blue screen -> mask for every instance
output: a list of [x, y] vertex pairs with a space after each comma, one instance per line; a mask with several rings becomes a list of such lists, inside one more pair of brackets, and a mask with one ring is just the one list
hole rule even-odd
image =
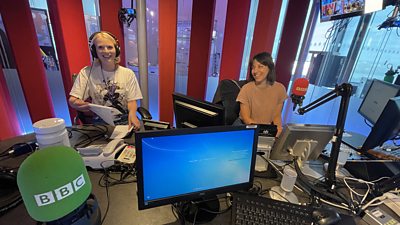
[[142, 140], [144, 201], [149, 201], [196, 192], [237, 184], [249, 182], [250, 178], [254, 139], [254, 129], [236, 131], [193, 134], [187, 134], [171, 136], [152, 137], [144, 138]]

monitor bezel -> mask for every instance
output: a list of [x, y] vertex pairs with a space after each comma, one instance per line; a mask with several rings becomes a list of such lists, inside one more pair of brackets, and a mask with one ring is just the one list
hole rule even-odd
[[[376, 79], [373, 79], [359, 107], [358, 108], [357, 112], [370, 123], [373, 124], [375, 124], [379, 118], [379, 115], [376, 121], [375, 121], [363, 112], [361, 108], [364, 106], [366, 100], [369, 95], [372, 88], [375, 83], [376, 82], [386, 86], [386, 87], [390, 87], [396, 89], [397, 89], [397, 91], [396, 95], [388, 98], [387, 101], [388, 102], [390, 98], [399, 96], [400, 94], [400, 85], [393, 84], [388, 82]], [[381, 114], [385, 107], [386, 106], [382, 107], [382, 111], [379, 113]]]
[[[180, 121], [179, 115], [179, 108], [178, 110], [176, 101], [182, 101], [191, 105], [208, 110], [208, 111], [212, 111], [217, 114], [215, 118], [220, 122], [215, 126], [220, 126], [225, 125], [225, 108], [221, 105], [215, 104], [210, 102], [199, 100], [189, 96], [182, 94], [174, 92], [172, 95], [173, 100], [173, 104], [174, 114], [176, 125], [177, 128], [185, 128], [184, 124], [183, 123], [188, 121]], [[206, 115], [207, 117], [206, 113], [205, 113], [187, 108], [185, 109], [187, 109], [197, 113]], [[210, 126], [208, 125], [207, 125], [191, 124], [196, 126], [197, 127], [201, 127]], [[191, 126], [186, 126], [186, 127], [190, 127]]]
[[[305, 133], [312, 132], [322, 134], [320, 132], [331, 133], [331, 137], [327, 143], [327, 145], [334, 135], [335, 129], [335, 125], [306, 124], [302, 124], [290, 123], [285, 125], [283, 131], [274, 145], [271, 150], [270, 159], [283, 160], [291, 160], [294, 158], [288, 153], [290, 152], [285, 152], [285, 148], [289, 145], [293, 138], [291, 140], [291, 134], [294, 132]], [[306, 160], [314, 160], [318, 158], [321, 153], [323, 149], [319, 150], [317, 149], [310, 153]], [[323, 144], [318, 143], [317, 147], [326, 147], [321, 145]], [[320, 138], [319, 135], [316, 139]]]
[[[135, 133], [136, 153], [137, 183], [138, 208], [141, 210], [166, 205], [184, 201], [188, 201], [200, 198], [202, 198], [233, 191], [244, 190], [248, 190], [253, 186], [255, 165], [258, 139], [258, 127], [254, 125], [245, 125], [241, 126], [221, 126], [205, 127], [181, 129], [161, 130], [139, 132]], [[252, 155], [250, 171], [249, 181], [243, 183], [225, 186], [212, 189], [199, 191], [166, 198], [149, 201], [145, 201], [144, 196], [144, 185], [143, 168], [142, 142], [141, 141], [143, 138], [178, 135], [197, 134], [221, 132], [237, 131], [241, 131], [244, 130], [253, 130], [254, 140], [252, 150]]]
[[320, 22], [324, 22], [337, 20], [352, 17], [359, 16], [364, 14], [365, 4], [365, 0], [364, 2], [364, 6], [362, 10], [352, 12], [344, 14], [337, 15], [333, 15], [328, 17], [323, 17], [322, 12], [322, 0], [320, 0], [319, 3], [320, 18]]
[[[400, 109], [400, 96], [396, 96], [398, 97], [390, 98], [382, 111], [378, 119], [365, 140], [360, 150], [362, 154], [363, 153], [367, 154], [368, 150], [372, 149], [383, 144], [387, 141], [397, 136], [398, 135], [390, 132], [397, 130], [398, 133], [400, 130], [400, 123], [399, 119]], [[392, 111], [396, 109], [396, 113]]]
[[[158, 130], [171, 129], [171, 126], [169, 122], [159, 121], [154, 120], [150, 119], [142, 119], [143, 123], [144, 130]], [[147, 127], [153, 127], [153, 129], [147, 129]], [[154, 126], [156, 125], [159, 125], [159, 127]]]

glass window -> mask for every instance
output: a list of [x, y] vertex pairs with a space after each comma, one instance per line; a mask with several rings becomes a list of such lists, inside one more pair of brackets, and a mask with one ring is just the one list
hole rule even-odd
[[386, 20], [387, 16], [391, 14], [393, 7], [387, 7], [385, 10], [376, 12], [372, 17], [370, 25], [367, 29], [367, 33], [364, 40], [352, 74], [351, 73], [350, 81], [356, 83], [364, 82], [373, 78], [383, 80], [386, 72], [392, 67], [395, 69], [400, 65], [400, 47], [399, 36], [400, 36], [398, 28], [386, 29], [380, 29], [376, 28]]
[[176, 52], [176, 66], [175, 87], [175, 91], [184, 94], [188, 93], [187, 92], [188, 68], [189, 60], [190, 42], [191, 28], [192, 6], [192, 0], [179, 0], [178, 3], [177, 35]]
[[[307, 60], [304, 66], [304, 71], [302, 75], [309, 79], [310, 85], [303, 106], [308, 104], [318, 98], [334, 89], [335, 85], [339, 85], [345, 82], [349, 83], [353, 85], [353, 90], [348, 110], [345, 129], [363, 134], [368, 135], [370, 128], [364, 121], [357, 111], [370, 82], [374, 78], [383, 80], [386, 72], [393, 66], [394, 71], [400, 64], [400, 57], [398, 57], [400, 50], [400, 46], [396, 29], [384, 29], [378, 30], [378, 26], [391, 14], [393, 7], [389, 6], [384, 10], [362, 16], [328, 22], [317, 22], [311, 39], [309, 45]], [[334, 100], [320, 106], [302, 116], [292, 113], [287, 113], [286, 123], [302, 123], [335, 124], [340, 106], [340, 96]]]
[[214, 16], [214, 26], [213, 30], [211, 43], [210, 58], [208, 74], [206, 95], [205, 101], [206, 100], [211, 102], [215, 94], [215, 92], [219, 82], [219, 78], [221, 58], [224, 35], [226, 17], [227, 7], [227, 0], [217, 0], [216, 4]]
[[[148, 72], [148, 86], [149, 110], [154, 120], [158, 120], [159, 116], [159, 93], [158, 95], [159, 87], [158, 56], [158, 45], [159, 47], [158, 38], [158, 0], [146, 0], [146, 21], [147, 43]], [[135, 19], [129, 26], [125, 22], [124, 26], [125, 44], [126, 63], [128, 67], [133, 70], [139, 81], [140, 79], [138, 45], [137, 20]], [[133, 2], [128, 0], [123, 0], [122, 4], [124, 8], [131, 8], [136, 9], [136, 1]]]
[[239, 80], [245, 80], [247, 77], [249, 66], [249, 58], [254, 56], [250, 56], [250, 54], [252, 43], [254, 31], [254, 29], [258, 8], [258, 0], [252, 0], [251, 2], [249, 15], [247, 28], [245, 41], [244, 46], [245, 44], [244, 49], [241, 67], [240, 75]]

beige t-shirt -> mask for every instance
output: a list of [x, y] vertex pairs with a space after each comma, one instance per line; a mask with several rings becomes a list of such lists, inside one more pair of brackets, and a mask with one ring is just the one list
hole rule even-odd
[[275, 116], [276, 108], [278, 105], [283, 103], [286, 98], [288, 98], [285, 87], [279, 82], [274, 82], [273, 86], [269, 85], [261, 88], [256, 86], [254, 81], [252, 81], [243, 86], [237, 97], [236, 101], [239, 102], [245, 106], [249, 107], [250, 117], [258, 124], [270, 124], [273, 120]]

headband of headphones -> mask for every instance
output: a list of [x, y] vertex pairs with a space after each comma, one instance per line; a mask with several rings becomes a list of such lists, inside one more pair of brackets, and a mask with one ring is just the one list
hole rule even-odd
[[91, 54], [93, 58], [98, 58], [97, 51], [96, 52], [96, 47], [93, 42], [94, 42], [94, 40], [97, 36], [97, 35], [101, 34], [105, 34], [111, 37], [114, 41], [115, 42], [114, 47], [116, 51], [116, 56], [117, 58], [120, 54], [120, 47], [118, 39], [111, 33], [106, 31], [100, 31], [92, 34], [89, 38], [89, 46]]

